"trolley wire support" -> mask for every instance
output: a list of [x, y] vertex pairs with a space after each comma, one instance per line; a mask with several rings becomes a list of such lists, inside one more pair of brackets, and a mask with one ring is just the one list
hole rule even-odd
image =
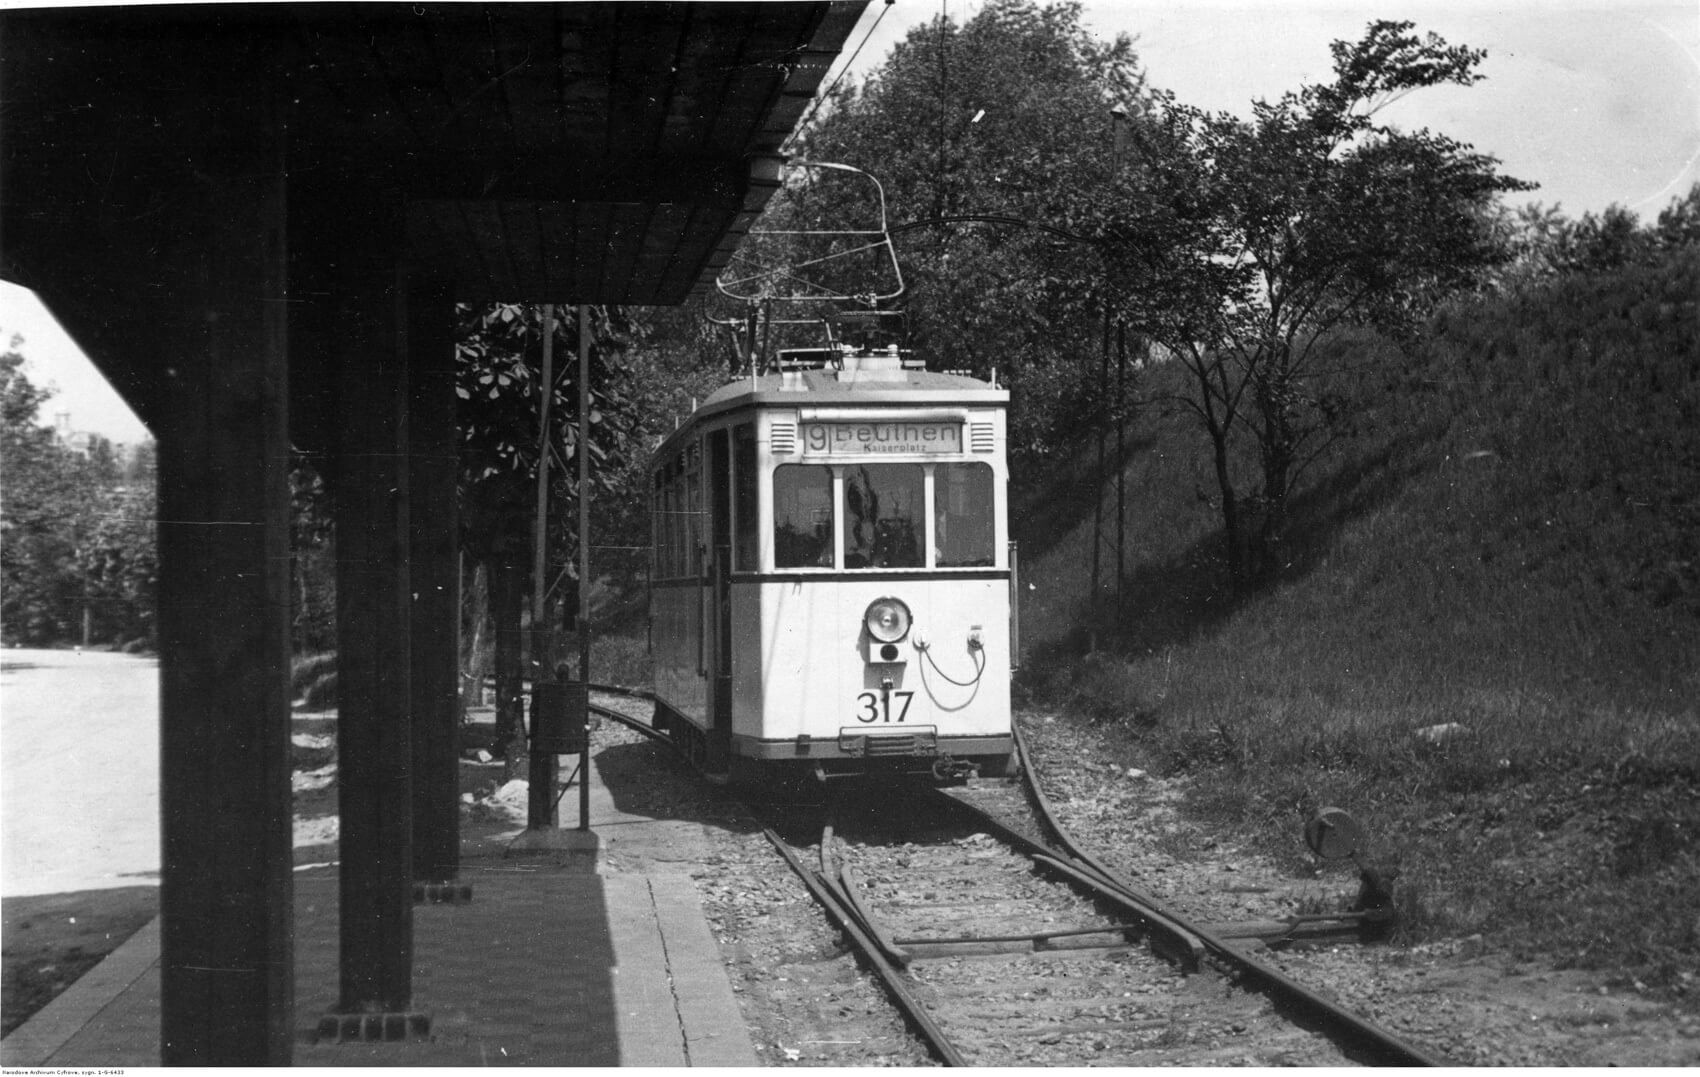
[[[847, 164], [797, 159], [783, 162], [783, 169], [808, 174], [807, 184], [837, 173], [871, 184], [877, 220], [836, 227], [788, 227], [752, 229], [716, 279], [716, 290], [746, 307], [742, 317], [708, 319], [728, 330], [736, 357], [732, 373], [753, 378], [784, 367], [784, 355], [775, 356], [779, 337], [800, 335], [812, 345], [804, 351], [833, 355], [835, 364], [842, 362], [843, 342], [833, 338], [830, 319], [818, 313], [823, 309], [838, 315], [850, 311], [892, 314], [880, 308], [904, 295], [905, 283], [892, 239], [883, 184], [872, 174]], [[775, 309], [776, 303], [788, 310], [813, 315], [783, 318]], [[875, 282], [859, 289], [843, 281]], [[854, 204], [859, 198], [840, 198], [840, 204]]]

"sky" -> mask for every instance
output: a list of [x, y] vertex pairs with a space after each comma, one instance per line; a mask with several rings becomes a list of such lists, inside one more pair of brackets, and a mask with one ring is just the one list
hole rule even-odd
[[53, 396], [38, 410], [37, 421], [52, 426], [59, 414], [66, 413], [71, 430], [98, 433], [117, 443], [135, 445], [152, 438], [149, 432], [33, 293], [8, 281], [0, 281], [0, 349], [10, 349], [15, 336], [23, 338], [17, 349], [25, 358], [24, 372], [34, 386], [54, 389]]
[[[1449, 43], [1487, 49], [1482, 82], [1470, 88], [1438, 87], [1413, 93], [1381, 114], [1402, 129], [1431, 128], [1499, 158], [1504, 173], [1542, 185], [1518, 200], [1559, 206], [1572, 218], [1619, 203], [1648, 220], [1700, 180], [1700, 0], [1571, 3], [1564, 0], [1267, 0], [1254, 4], [1239, 0], [1086, 0], [1083, 23], [1102, 39], [1127, 32], [1152, 86], [1173, 91], [1182, 103], [1248, 116], [1250, 104], [1331, 77], [1331, 41], [1356, 41], [1373, 19], [1414, 21], [1418, 33], [1435, 32]], [[862, 77], [908, 32], [944, 12], [962, 22], [983, 7], [983, 0], [873, 0], [848, 42], [846, 57], [877, 24], [851, 71]]]
[[[1700, 0], [1664, 0], [1574, 3], [1563, 0], [1268, 0], [1254, 4], [1239, 0], [1087, 0], [1085, 25], [1100, 37], [1129, 33], [1152, 86], [1173, 91], [1185, 104], [1246, 115], [1251, 103], [1330, 76], [1330, 41], [1358, 39], [1371, 19], [1404, 19], [1449, 41], [1489, 50], [1480, 70], [1487, 79], [1470, 88], [1434, 88], [1409, 95], [1382, 115], [1407, 130], [1424, 127], [1455, 137], [1501, 160], [1503, 173], [1541, 184], [1539, 189], [1515, 199], [1558, 206], [1571, 217], [1621, 204], [1647, 221], [1700, 180]], [[0, 346], [21, 332], [31, 380], [59, 388], [40, 418], [69, 411], [71, 426], [132, 444], [147, 434], [29, 292], [0, 282]], [[984, 0], [873, 0], [847, 42], [841, 66], [859, 46], [851, 77], [863, 77], [910, 30], [944, 11], [959, 22], [977, 11]]]

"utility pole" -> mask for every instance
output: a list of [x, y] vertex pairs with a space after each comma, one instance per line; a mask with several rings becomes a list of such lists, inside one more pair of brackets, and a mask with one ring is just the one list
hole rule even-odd
[[[1104, 544], [1103, 493], [1106, 476], [1106, 447], [1105, 416], [1100, 415], [1096, 424], [1096, 469], [1094, 489], [1094, 508], [1093, 543], [1089, 599], [1090, 619], [1088, 642], [1088, 653], [1096, 652], [1099, 629], [1102, 625], [1102, 557]], [[1105, 399], [1103, 390], [1107, 387], [1110, 351], [1111, 306], [1109, 292], [1108, 254], [1100, 252], [1104, 260], [1102, 310], [1102, 344], [1099, 375], [1099, 401]]]
[[[579, 571], [578, 601], [576, 622], [580, 640], [579, 681], [587, 694], [590, 677], [591, 634], [590, 629], [590, 501], [589, 460], [591, 397], [590, 393], [589, 306], [581, 303], [578, 308], [578, 334], [579, 356], [578, 406], [579, 430], [577, 451], [578, 475], [578, 523]], [[588, 712], [574, 717], [586, 726], [581, 732], [583, 747], [580, 757], [579, 778], [579, 831], [589, 831], [589, 773]]]
[[[589, 384], [590, 325], [588, 304], [578, 305], [579, 378], [578, 383], [579, 424], [577, 446], [579, 581], [575, 619], [580, 641], [579, 680], [570, 681], [566, 665], [551, 666], [546, 547], [547, 471], [551, 449], [548, 424], [554, 381], [552, 342], [555, 322], [554, 306], [545, 307], [544, 326], [542, 430], [537, 494], [538, 510], [534, 547], [533, 662], [529, 763], [528, 830], [510, 848], [529, 850], [566, 849], [578, 852], [594, 852], [596, 837], [589, 833], [589, 801], [588, 682], [590, 661], [589, 608], [589, 438], [591, 403]], [[558, 834], [557, 778], [560, 755], [578, 755], [579, 821], [576, 834]]]
[[[1113, 548], [1115, 567], [1115, 620], [1118, 624], [1123, 610], [1125, 471], [1125, 436], [1124, 395], [1126, 371], [1125, 327], [1113, 316], [1108, 252], [1104, 250], [1102, 332], [1099, 387], [1101, 399], [1111, 400], [1107, 413], [1096, 423], [1097, 465], [1094, 506], [1094, 540], [1091, 564], [1089, 650], [1096, 651], [1098, 632], [1106, 624], [1107, 586], [1104, 571], [1104, 547]], [[1128, 116], [1118, 107], [1110, 112], [1111, 142], [1109, 185], [1113, 187], [1128, 137]], [[1116, 518], [1113, 535], [1108, 534], [1104, 510], [1105, 487], [1112, 471], [1108, 458], [1109, 419], [1115, 422], [1115, 451], [1113, 469], [1116, 491]], [[1118, 356], [1114, 397], [1110, 398], [1110, 362], [1114, 337]]]
[[546, 304], [543, 309], [543, 328], [539, 447], [536, 489], [536, 512], [533, 537], [533, 585], [531, 655], [532, 708], [530, 718], [533, 741], [529, 756], [528, 827], [534, 829], [555, 826], [558, 820], [555, 808], [556, 760], [554, 755], [539, 751], [536, 739], [539, 718], [537, 685], [554, 679], [549, 665], [551, 637], [547, 612], [547, 551], [548, 477], [550, 450], [550, 418], [554, 381], [553, 370], [554, 304]]
[[[1127, 328], [1124, 320], [1117, 318], [1117, 376], [1115, 400], [1116, 436], [1116, 500], [1117, 506], [1115, 535], [1116, 569], [1115, 611], [1117, 624], [1122, 624], [1125, 609], [1126, 437], [1127, 415], [1126, 384], [1128, 375]], [[1112, 186], [1119, 175], [1122, 161], [1131, 136], [1129, 118], [1125, 110], [1118, 107], [1112, 111], [1112, 141], [1111, 172]]]

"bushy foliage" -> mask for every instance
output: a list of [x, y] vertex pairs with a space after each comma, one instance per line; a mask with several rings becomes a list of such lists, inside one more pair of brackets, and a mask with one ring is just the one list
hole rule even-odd
[[[460, 413], [464, 544], [480, 558], [497, 549], [528, 549], [540, 450], [544, 309], [537, 305], [460, 306], [456, 349]], [[591, 475], [600, 492], [609, 490], [612, 472], [605, 465], [628, 447], [635, 415], [621, 363], [637, 326], [622, 307], [590, 307], [591, 400], [589, 406]], [[552, 495], [558, 505], [570, 504], [577, 495], [576, 457], [579, 451], [578, 324], [575, 307], [557, 308], [552, 335], [553, 383], [549, 390]], [[552, 557], [557, 564], [571, 564], [570, 523], [555, 531], [559, 543]]]
[[[962, 24], [943, 16], [913, 30], [859, 90], [844, 94], [800, 145], [806, 157], [865, 168], [884, 185], [904, 280], [912, 346], [934, 369], [966, 369], [986, 378], [994, 368], [1012, 391], [1011, 444], [1017, 453], [1041, 457], [1067, 441], [1098, 402], [1092, 384], [1100, 342], [1105, 272], [1094, 244], [1112, 165], [1112, 108], [1140, 116], [1144, 107], [1143, 79], [1130, 38], [1099, 41], [1083, 28], [1079, 3], [1040, 5], [1023, 0], [992, 0]], [[777, 198], [769, 217], [777, 226], [862, 228], [877, 220], [870, 194], [828, 179], [800, 179]], [[853, 293], [868, 288], [845, 279], [840, 290]]]
[[[691, 397], [704, 397], [724, 380], [723, 368], [706, 355], [712, 344], [697, 332], [702, 323], [699, 310], [666, 311], [616, 307], [592, 307], [590, 440], [593, 571], [615, 571], [624, 577], [641, 575], [648, 539], [648, 451], [671, 426], [673, 416], [689, 413]], [[528, 562], [535, 513], [543, 317], [537, 306], [505, 304], [482, 308], [464, 307], [458, 348], [464, 544], [477, 561], [496, 556]], [[551, 407], [550, 562], [576, 585], [578, 408], [577, 397], [578, 328], [576, 308], [562, 307], [557, 312], [553, 353], [554, 383]]]
[[123, 644], [140, 639], [151, 644], [155, 633], [155, 600], [158, 578], [156, 543], [155, 481], [150, 455], [148, 468], [136, 478], [101, 488], [91, 507], [93, 517], [84, 533], [77, 566], [85, 587], [83, 599], [91, 611], [90, 626], [91, 638]]
[[1642, 225], [1634, 213], [1620, 205], [1610, 205], [1600, 214], [1589, 212], [1578, 219], [1567, 218], [1558, 207], [1535, 204], [1500, 211], [1494, 223], [1512, 257], [1506, 264], [1483, 278], [1487, 290], [1502, 295], [1572, 274], [1605, 272], [1630, 266], [1655, 264], [1670, 254], [1700, 243], [1700, 183], [1671, 202], [1650, 225]]
[[1482, 557], [1504, 557], [1523, 564], [1582, 562], [1596, 587], [1700, 616], [1700, 243], [1693, 243], [1650, 261], [1635, 261], [1610, 270], [1571, 272], [1500, 299], [1463, 304], [1438, 317], [1429, 351], [1455, 412], [1471, 416], [1476, 442], [1470, 449], [1491, 462], [1492, 500], [1472, 507], [1483, 533]]
[[626, 448], [602, 465], [608, 473], [608, 490], [592, 523], [601, 571], [615, 570], [625, 579], [641, 578], [647, 566], [650, 535], [650, 452], [674, 429], [676, 421], [727, 381], [726, 342], [705, 317], [706, 301], [697, 298], [678, 308], [631, 308], [627, 311], [639, 327], [623, 357], [622, 372], [630, 404]]
[[62, 443], [52, 428], [38, 424], [38, 410], [51, 394], [31, 383], [23, 368], [22, 337], [15, 337], [0, 359], [0, 456], [5, 468], [4, 508], [0, 513], [0, 569], [3, 573], [0, 616], [7, 642], [46, 644], [83, 640], [86, 628], [89, 641], [122, 645], [139, 640], [152, 645], [157, 567], [155, 540], [155, 469], [151, 445], [138, 447], [126, 464], [107, 440], [96, 436], [83, 451]]
[[291, 498], [291, 640], [293, 652], [299, 655], [332, 651], [336, 644], [336, 610], [335, 545], [330, 492], [310, 457], [302, 453], [293, 453], [290, 460], [289, 483]]

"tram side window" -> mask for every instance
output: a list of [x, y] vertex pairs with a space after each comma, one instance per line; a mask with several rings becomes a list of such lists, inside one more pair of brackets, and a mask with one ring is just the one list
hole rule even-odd
[[923, 567], [922, 537], [924, 533], [924, 470], [920, 464], [867, 464], [845, 468], [845, 515], [844, 524], [845, 568]]
[[679, 530], [679, 483], [677, 474], [669, 468], [661, 500], [662, 514], [660, 522], [664, 545], [663, 560], [663, 575], [668, 578], [679, 576], [678, 542]]
[[831, 567], [833, 562], [833, 536], [832, 477], [831, 468], [826, 466], [786, 464], [775, 468], [773, 475], [773, 502], [775, 534], [775, 568]]
[[992, 566], [995, 562], [994, 482], [992, 467], [982, 462], [939, 464], [935, 470], [935, 514], [934, 527], [935, 563], [937, 567], [973, 567]]
[[665, 528], [665, 503], [666, 487], [664, 475], [660, 470], [654, 473], [650, 500], [652, 545], [652, 571], [657, 578], [667, 577], [667, 546]]
[[733, 569], [737, 571], [758, 571], [758, 507], [756, 461], [756, 444], [753, 424], [743, 424], [733, 429], [734, 514]]
[[688, 498], [689, 490], [687, 476], [681, 475], [675, 479], [673, 499], [673, 542], [674, 576], [684, 577], [693, 573], [689, 553], [690, 527], [691, 522]]
[[700, 474], [684, 453], [656, 473], [654, 494], [655, 520], [654, 526], [656, 567], [658, 578], [681, 578], [696, 574], [695, 552], [697, 541]]
[[680, 576], [696, 576], [700, 574], [701, 520], [702, 473], [693, 448], [689, 457], [681, 489], [680, 502], [680, 540], [678, 554]]

